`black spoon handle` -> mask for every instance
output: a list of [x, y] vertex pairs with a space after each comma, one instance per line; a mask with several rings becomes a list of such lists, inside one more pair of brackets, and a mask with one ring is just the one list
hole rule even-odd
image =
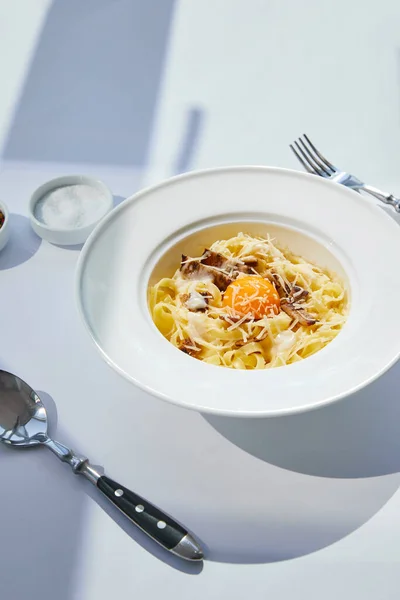
[[97, 479], [96, 484], [98, 488], [110, 501], [136, 525], [157, 542], [168, 550], [179, 556], [188, 560], [200, 560], [204, 557], [201, 548], [197, 541], [190, 535], [188, 531], [166, 514], [146, 500], [106, 476], [102, 476]]
[[100, 475], [99, 471], [84, 456], [78, 455], [72, 450], [43, 434], [40, 442], [56, 454], [59, 459], [68, 463], [76, 474], [84, 476], [104, 494], [126, 517], [167, 550], [187, 560], [203, 560], [203, 553], [201, 547], [191, 534], [182, 526], [149, 502], [123, 486], [104, 475]]

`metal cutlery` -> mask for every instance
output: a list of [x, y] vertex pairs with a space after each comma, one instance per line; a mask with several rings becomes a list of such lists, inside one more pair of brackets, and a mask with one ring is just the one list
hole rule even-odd
[[312, 174], [325, 178], [346, 186], [358, 192], [365, 192], [387, 205], [392, 206], [396, 211], [400, 213], [400, 199], [391, 194], [386, 193], [363, 182], [355, 176], [340, 169], [327, 160], [311, 141], [307, 135], [305, 134], [289, 145], [296, 157], [307, 171]]
[[87, 479], [115, 505], [126, 517], [167, 550], [178, 556], [187, 560], [202, 560], [204, 554], [199, 544], [189, 532], [182, 526], [149, 502], [101, 473], [84, 457], [77, 454], [69, 448], [50, 438], [47, 433], [47, 413], [42, 401], [32, 388], [20, 378], [8, 372], [0, 370], [0, 441], [14, 447], [29, 447], [41, 445], [52, 451], [60, 460], [69, 464], [75, 474], [83, 475]]

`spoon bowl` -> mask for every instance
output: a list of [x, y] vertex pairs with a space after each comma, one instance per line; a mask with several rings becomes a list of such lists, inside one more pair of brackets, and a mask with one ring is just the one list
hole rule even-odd
[[0, 370], [0, 440], [5, 443], [22, 447], [35, 446], [42, 443], [47, 437], [47, 430], [48, 426], [46, 410], [39, 397], [31, 387], [18, 377], [10, 373]]

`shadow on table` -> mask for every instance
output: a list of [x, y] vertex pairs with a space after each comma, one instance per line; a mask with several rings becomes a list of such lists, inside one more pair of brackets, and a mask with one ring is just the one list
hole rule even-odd
[[[357, 478], [315, 477], [284, 468], [278, 469], [263, 461], [257, 461], [248, 471], [238, 472], [236, 479], [222, 469], [220, 479], [209, 492], [210, 502], [190, 509], [192, 527], [203, 544], [208, 560], [240, 564], [276, 562], [295, 558], [321, 549], [345, 537], [369, 520], [388, 500], [397, 489], [399, 482], [398, 476]], [[83, 545], [81, 537], [88, 496], [98, 504], [131, 538], [159, 560], [182, 572], [189, 574], [200, 574], [204, 565], [183, 561], [164, 550], [133, 525], [86, 480], [72, 476], [68, 467], [60, 464], [52, 454], [33, 449], [25, 451], [1, 447], [0, 476], [2, 481], [12, 481], [12, 489], [5, 487], [0, 503], [8, 519], [2, 525], [2, 540], [9, 540], [7, 556], [0, 564], [3, 591], [7, 597], [15, 597], [16, 574], [22, 564], [29, 564], [33, 539], [41, 539], [35, 558], [46, 567], [30, 576], [29, 585], [39, 589], [46, 582], [47, 596], [42, 594], [43, 599], [71, 600], [71, 593], [81, 560], [79, 553]], [[55, 404], [47, 393], [38, 392], [46, 407], [49, 417], [51, 434], [67, 445], [71, 443], [66, 434], [56, 429], [57, 417]], [[18, 592], [28, 593], [28, 583], [18, 581]], [[235, 472], [235, 452], [232, 452], [231, 470]], [[223, 495], [222, 506], [213, 507], [213, 496], [218, 504]], [[182, 515], [189, 509], [182, 503]], [[207, 478], [198, 484], [207, 487]], [[179, 507], [174, 516], [180, 519]], [[212, 468], [219, 470], [218, 460]]]
[[125, 198], [121, 196], [113, 194], [114, 202], [114, 208], [120, 205], [126, 198]]
[[188, 111], [186, 116], [185, 125], [179, 151], [175, 159], [175, 162], [173, 166], [173, 174], [180, 174], [189, 171], [194, 161], [194, 156], [199, 144], [200, 139], [202, 138], [205, 121], [205, 112], [203, 108], [193, 106]]
[[[273, 425], [280, 427], [280, 419], [265, 421], [275, 443], [263, 445], [255, 440], [258, 435], [265, 439], [265, 430], [246, 430], [250, 421], [241, 422], [247, 435], [242, 434], [240, 447], [251, 448], [263, 461], [247, 472], [238, 472], [236, 482], [221, 472], [221, 485], [210, 491], [210, 511], [200, 504], [192, 521], [193, 528], [202, 543], [208, 560], [238, 564], [253, 564], [283, 561], [306, 555], [326, 547], [342, 539], [360, 527], [379, 511], [398, 488], [399, 476], [378, 477], [376, 475], [395, 473], [397, 453], [396, 431], [392, 421], [398, 422], [398, 411], [396, 403], [387, 404], [382, 400], [375, 405], [373, 400], [379, 392], [379, 381], [359, 396], [363, 410], [356, 404], [350, 411], [344, 402], [300, 417], [311, 417], [310, 421], [290, 430], [291, 438], [281, 430], [272, 435]], [[84, 492], [102, 508], [132, 539], [159, 560], [182, 572], [189, 574], [201, 574], [203, 564], [185, 562], [164, 550], [133, 525], [86, 480], [68, 477], [68, 472], [65, 478], [81, 497]], [[56, 435], [56, 409], [50, 397], [40, 392], [49, 414], [52, 432], [68, 445], [71, 441], [62, 432]], [[373, 445], [381, 437], [386, 450], [374, 453], [380, 458], [371, 463], [372, 451], [365, 456], [369, 440]], [[226, 496], [225, 510], [212, 508], [212, 494]], [[386, 375], [386, 390], [396, 383], [396, 368]], [[239, 441], [240, 422], [236, 422], [235, 437], [230, 436], [234, 443]], [[392, 462], [385, 461], [385, 454], [393, 454]], [[215, 417], [207, 417], [207, 421], [215, 426]], [[275, 460], [282, 468], [277, 470], [271, 465]], [[307, 443], [313, 447], [314, 452], [306, 451]], [[336, 417], [331, 412], [335, 407], [339, 412]], [[381, 420], [375, 417], [381, 412], [385, 415]], [[314, 421], [319, 412], [322, 422]], [[357, 396], [347, 401], [357, 403]], [[225, 490], [226, 486], [233, 486], [233, 491]], [[282, 451], [285, 444], [291, 451]], [[314, 453], [319, 454], [318, 460], [313, 459]], [[275, 458], [266, 462], [267, 455]], [[173, 516], [179, 518], [179, 509]], [[334, 438], [335, 431], [341, 442]], [[358, 431], [362, 437], [358, 442]], [[51, 460], [60, 468], [55, 459]], [[201, 485], [207, 485], [206, 479]]]
[[108, 0], [72, 0], [66, 4], [63, 0], [52, 0], [26, 78], [4, 150], [4, 159], [11, 160], [100, 164], [144, 167], [148, 160], [149, 145], [155, 117], [175, 6], [175, 0], [156, 1], [122, 0], [113, 3]]
[[13, 213], [12, 212], [9, 217], [10, 219], [10, 238], [6, 246], [0, 253], [0, 270], [6, 270], [20, 265], [27, 261], [35, 255], [39, 248], [42, 240], [33, 230], [27, 217]]
[[[157, 146], [159, 111], [163, 101], [163, 84], [168, 68], [168, 53], [177, 0], [146, 0], [120, 0], [114, 3], [107, 0], [71, 0], [67, 3], [63, 0], [51, 0], [37, 44], [32, 54], [4, 147], [3, 156], [5, 160], [79, 164], [112, 165], [125, 168], [138, 167], [144, 171], [152, 166], [152, 148]], [[189, 170], [203, 134], [206, 111], [204, 106], [197, 106], [195, 97], [192, 104], [182, 109], [182, 136], [177, 148], [168, 148], [163, 160], [170, 167], [163, 173], [174, 174]], [[112, 38], [112, 44], [103, 43]]]
[[[1, 493], [0, 499], [1, 545], [0, 576], [2, 598], [54, 600], [72, 600], [74, 596], [75, 579], [81, 562], [82, 532], [87, 505], [87, 500], [72, 476], [60, 474], [58, 461], [46, 451], [38, 448], [16, 449], [0, 444], [0, 467]], [[55, 419], [54, 404], [47, 394], [39, 392], [46, 405], [53, 423]]]
[[285, 469], [314, 476], [336, 478], [357, 478], [374, 477], [400, 472], [400, 402], [398, 383], [400, 379], [400, 364], [394, 367], [386, 374], [363, 390], [346, 399], [317, 410], [296, 415], [267, 419], [232, 419], [215, 416], [204, 417], [216, 430], [233, 443], [258, 458]]
[[[151, 539], [133, 524], [98, 491], [92, 484], [83, 478], [75, 478], [77, 481], [70, 483], [78, 486], [77, 490], [82, 496], [84, 492], [99, 505], [132, 540], [137, 543], [156, 558], [178, 570], [190, 574], [197, 574], [201, 573], [203, 567], [202, 563], [188, 562], [175, 556], [164, 549]], [[71, 446], [75, 451], [80, 452], [73, 443], [68, 440], [68, 436], [61, 432], [57, 434], [57, 411], [56, 406], [53, 400], [47, 393], [38, 391], [38, 394], [45, 405], [49, 421], [49, 434], [52, 435], [62, 443]], [[105, 470], [101, 466], [97, 468], [101, 474]], [[68, 479], [68, 473], [66, 473], [66, 479]], [[55, 463], [58, 462], [56, 458]]]
[[400, 482], [400, 404], [398, 393], [399, 365], [392, 368], [387, 374], [364, 390], [344, 400], [321, 409], [302, 414], [268, 419], [233, 419], [208, 415], [203, 418], [219, 433], [235, 446], [263, 462], [253, 464], [251, 471], [259, 471], [259, 477], [238, 472], [237, 479], [239, 501], [236, 508], [227, 511], [226, 522], [218, 522], [212, 517], [198, 525], [199, 531], [211, 549], [209, 556], [211, 560], [235, 563], [257, 563], [287, 560], [317, 551], [342, 539], [362, 526], [380, 510], [397, 490]]

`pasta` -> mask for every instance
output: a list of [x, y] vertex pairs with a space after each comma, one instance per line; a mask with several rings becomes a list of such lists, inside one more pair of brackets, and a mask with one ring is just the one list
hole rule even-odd
[[164, 337], [181, 350], [209, 364], [238, 369], [264, 369], [286, 365], [305, 359], [325, 346], [336, 337], [346, 320], [348, 303], [344, 285], [333, 275], [280, 247], [270, 238], [255, 237], [242, 233], [227, 240], [217, 241], [198, 258], [182, 257], [181, 266], [171, 278], [163, 278], [149, 289], [149, 308], [155, 324]]

